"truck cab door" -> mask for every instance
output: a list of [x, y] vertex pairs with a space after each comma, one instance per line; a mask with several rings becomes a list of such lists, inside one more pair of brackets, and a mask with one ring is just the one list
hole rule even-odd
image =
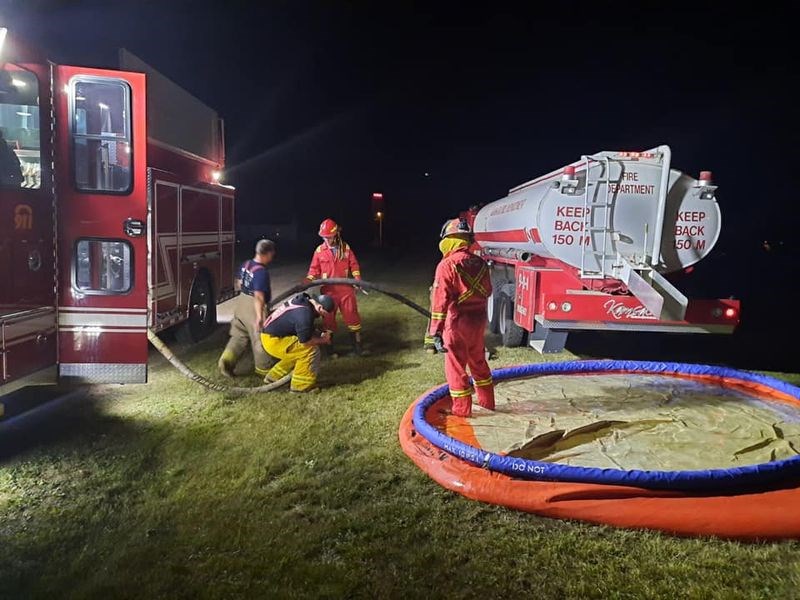
[[148, 349], [147, 280], [148, 258], [146, 152], [147, 148], [145, 74], [54, 65], [55, 146], [54, 150], [58, 243], [58, 288], [59, 375], [62, 379], [88, 383], [133, 383], [146, 381]]

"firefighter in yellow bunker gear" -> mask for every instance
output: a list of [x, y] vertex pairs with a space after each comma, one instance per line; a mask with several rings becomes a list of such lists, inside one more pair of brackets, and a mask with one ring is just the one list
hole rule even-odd
[[302, 292], [278, 306], [267, 319], [262, 330], [261, 339], [264, 349], [278, 360], [265, 377], [265, 383], [275, 382], [292, 372], [290, 391], [298, 393], [316, 391], [320, 362], [320, 346], [330, 344], [331, 339], [330, 330], [319, 334], [315, 332], [315, 319], [319, 317], [326, 318], [335, 310], [334, 300], [329, 296], [323, 294], [314, 298]]

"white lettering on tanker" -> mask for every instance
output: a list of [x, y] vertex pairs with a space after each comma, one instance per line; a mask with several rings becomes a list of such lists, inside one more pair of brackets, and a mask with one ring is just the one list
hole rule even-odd
[[522, 199], [502, 205], [495, 208], [490, 212], [490, 216], [494, 216], [507, 213], [516, 211], [523, 207], [526, 200]]
[[636, 320], [652, 320], [657, 318], [642, 305], [632, 307], [628, 306], [623, 303], [612, 299], [607, 301], [604, 306], [608, 314], [617, 320], [623, 319]]
[[655, 191], [655, 184], [649, 184], [639, 183], [639, 172], [623, 172], [620, 182], [609, 182], [609, 192], [613, 194], [625, 194], [652, 195]]
[[[695, 224], [706, 222], [707, 213], [703, 211], [679, 211], [677, 214], [677, 222], [675, 226], [674, 234], [673, 247], [679, 250], [705, 250], [706, 244], [706, 239], [693, 239], [695, 238], [705, 238], [705, 224]], [[690, 225], [686, 223], [694, 223]]]

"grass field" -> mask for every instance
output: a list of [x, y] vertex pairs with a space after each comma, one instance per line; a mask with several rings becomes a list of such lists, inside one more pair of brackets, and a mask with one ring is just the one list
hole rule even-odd
[[[459, 598], [800, 598], [800, 543], [744, 544], [704, 539], [680, 539], [658, 534], [550, 520], [466, 500], [437, 486], [404, 456], [397, 441], [397, 425], [408, 404], [425, 389], [444, 380], [440, 357], [427, 357], [419, 347], [424, 321], [407, 308], [374, 295], [362, 302], [366, 337], [375, 353], [367, 359], [344, 358], [324, 364], [321, 395], [297, 396], [284, 393], [238, 398], [209, 392], [186, 381], [162, 361], [154, 358], [150, 385], [95, 388], [87, 401], [58, 416], [47, 428], [32, 432], [28, 449], [0, 465], [0, 597], [143, 598], [299, 598], [352, 597]], [[195, 369], [211, 374], [225, 333], [222, 329], [213, 338], [182, 353]], [[402, 272], [394, 287], [424, 304], [427, 294], [426, 278]], [[500, 349], [493, 367], [541, 359], [529, 350]]]

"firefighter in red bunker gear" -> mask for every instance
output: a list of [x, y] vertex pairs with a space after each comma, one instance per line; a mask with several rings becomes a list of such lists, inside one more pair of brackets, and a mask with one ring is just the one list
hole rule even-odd
[[[360, 265], [352, 249], [342, 240], [340, 227], [331, 219], [325, 219], [320, 226], [319, 235], [324, 241], [318, 246], [313, 254], [307, 277], [309, 281], [332, 278], [346, 278], [361, 279]], [[324, 328], [330, 331], [336, 331], [336, 311], [341, 311], [343, 319], [352, 336], [354, 349], [357, 356], [364, 354], [361, 338], [361, 323], [354, 287], [346, 285], [327, 286], [323, 284], [320, 292], [333, 298], [337, 308], [324, 316]]]
[[428, 332], [439, 351], [445, 352], [445, 372], [452, 402], [452, 411], [455, 416], [471, 417], [473, 386], [467, 373], [467, 367], [473, 379], [474, 388], [480, 406], [493, 411], [495, 407], [494, 388], [491, 373], [484, 350], [484, 332], [487, 325], [487, 301], [492, 291], [489, 269], [485, 261], [469, 250], [471, 228], [465, 219], [454, 219], [445, 223], [441, 233], [440, 249], [444, 257], [437, 265], [431, 298], [431, 322]]

